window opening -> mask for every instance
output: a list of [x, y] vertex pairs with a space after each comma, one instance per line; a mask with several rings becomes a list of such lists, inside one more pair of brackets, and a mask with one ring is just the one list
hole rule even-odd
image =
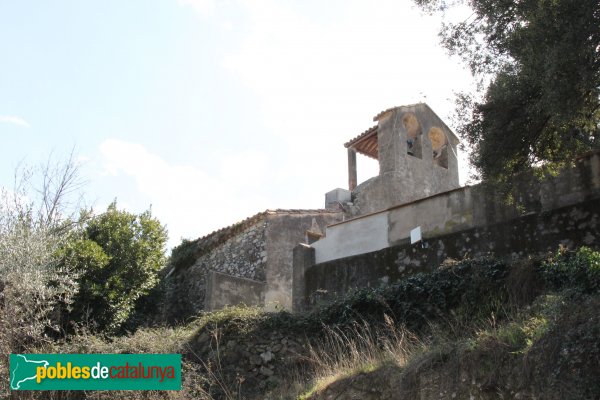
[[411, 113], [407, 113], [403, 115], [402, 121], [406, 132], [407, 138], [407, 154], [417, 158], [422, 158], [422, 142], [421, 133], [422, 133], [420, 124], [415, 114]]
[[441, 128], [437, 127], [433, 127], [428, 131], [428, 136], [431, 142], [432, 146], [432, 156], [434, 164], [442, 167], [448, 169], [448, 139], [446, 135]]

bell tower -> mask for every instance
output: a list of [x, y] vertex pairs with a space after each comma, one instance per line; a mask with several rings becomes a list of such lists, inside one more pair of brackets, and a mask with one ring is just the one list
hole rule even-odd
[[[337, 198], [348, 200], [346, 204], [351, 203], [350, 212], [351, 216], [358, 216], [378, 211], [454, 189], [459, 187], [457, 151], [458, 138], [426, 103], [391, 108], [377, 114], [373, 119], [376, 124], [345, 144], [348, 154], [348, 193], [341, 193], [339, 189], [326, 194], [326, 203], [331, 203], [333, 192]], [[357, 153], [379, 160], [379, 174], [358, 185], [357, 178]]]

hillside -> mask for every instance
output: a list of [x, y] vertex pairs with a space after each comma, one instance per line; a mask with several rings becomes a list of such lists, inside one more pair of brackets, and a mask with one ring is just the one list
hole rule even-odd
[[[49, 344], [39, 351], [56, 352], [181, 352], [184, 357], [184, 389], [179, 392], [118, 392], [118, 398], [297, 399], [437, 399], [441, 398], [474, 399], [514, 398], [525, 399], [592, 399], [600, 397], [600, 316], [597, 311], [600, 305], [600, 253], [584, 248], [575, 252], [562, 251], [542, 259], [530, 259], [509, 263], [493, 259], [466, 260], [442, 265], [435, 273], [418, 275], [386, 288], [358, 290], [342, 300], [307, 314], [266, 313], [254, 308], [238, 307], [205, 314], [183, 326], [142, 329], [126, 337], [100, 338], [83, 332], [69, 343]], [[115, 392], [23, 393], [15, 398], [115, 398]]]

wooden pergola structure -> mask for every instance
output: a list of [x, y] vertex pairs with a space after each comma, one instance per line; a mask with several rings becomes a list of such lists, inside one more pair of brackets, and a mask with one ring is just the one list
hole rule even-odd
[[375, 125], [362, 133], [353, 139], [343, 145], [348, 149], [348, 168], [349, 190], [352, 191], [357, 187], [357, 171], [356, 154], [357, 152], [371, 158], [378, 160], [378, 153], [377, 125]]

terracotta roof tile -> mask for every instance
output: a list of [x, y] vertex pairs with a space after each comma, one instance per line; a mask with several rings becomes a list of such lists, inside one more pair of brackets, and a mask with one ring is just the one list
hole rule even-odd
[[354, 144], [360, 140], [368, 136], [374, 132], [376, 132], [378, 125], [374, 125], [363, 132], [343, 145], [347, 148]]

